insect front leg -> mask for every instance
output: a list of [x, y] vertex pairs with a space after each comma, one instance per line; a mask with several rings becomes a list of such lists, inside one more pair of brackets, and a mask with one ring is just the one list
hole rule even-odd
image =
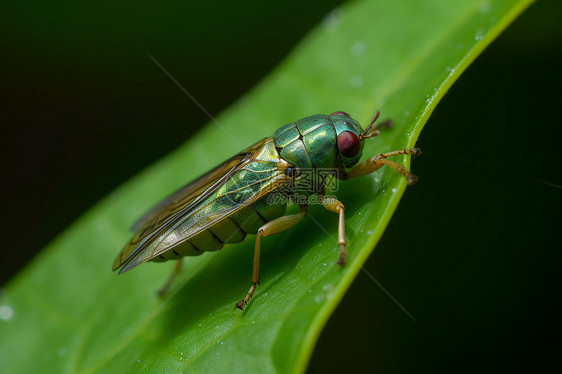
[[236, 308], [243, 310], [245, 305], [247, 305], [253, 295], [259, 280], [260, 248], [260, 240], [262, 236], [267, 236], [279, 233], [287, 230], [295, 225], [306, 216], [307, 210], [307, 205], [301, 205], [298, 213], [277, 218], [265, 224], [258, 230], [256, 238], [252, 276], [252, 284], [246, 296], [241, 301], [236, 304]]
[[404, 149], [380, 154], [366, 160], [352, 168], [351, 170], [340, 175], [340, 179], [349, 179], [365, 175], [375, 171], [385, 165], [391, 167], [392, 169], [406, 177], [409, 185], [414, 184], [417, 180], [417, 176], [411, 173], [403, 166], [397, 163], [387, 159], [387, 157], [402, 155], [419, 155], [422, 151], [418, 148], [411, 149]]
[[322, 198], [321, 201], [322, 205], [328, 210], [335, 213], [339, 213], [338, 232], [338, 243], [340, 251], [340, 256], [336, 264], [343, 265], [345, 264], [347, 255], [346, 250], [345, 230], [344, 205], [340, 201], [334, 198]]

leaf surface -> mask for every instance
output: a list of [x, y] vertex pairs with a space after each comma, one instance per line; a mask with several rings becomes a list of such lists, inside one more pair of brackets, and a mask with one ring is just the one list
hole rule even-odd
[[[147, 209], [174, 190], [262, 137], [271, 135], [279, 126], [309, 115], [344, 110], [365, 125], [377, 108], [384, 118], [392, 118], [396, 127], [371, 140], [365, 148], [364, 156], [414, 146], [421, 129], [445, 92], [482, 50], [531, 2], [527, 1], [353, 1], [333, 11], [270, 76], [179, 149], [138, 175], [94, 207], [49, 245], [40, 256], [8, 285], [0, 300], [3, 316], [0, 322], [0, 361], [16, 372], [97, 372], [135, 370], [163, 372], [291, 372], [304, 370], [321, 329], [380, 238], [407, 185], [404, 179], [390, 170], [381, 170], [374, 174], [340, 184], [335, 194], [346, 206], [346, 232], [349, 256], [346, 267], [337, 266], [337, 216], [315, 205], [300, 226], [262, 241], [261, 284], [244, 314], [233, 308], [250, 286], [253, 239], [227, 247], [222, 251], [188, 259], [170, 292], [163, 300], [154, 296], [174, 264], [148, 264], [118, 277], [110, 271], [112, 261], [129, 237], [128, 227]], [[395, 160], [409, 166], [409, 160], [405, 157]]]

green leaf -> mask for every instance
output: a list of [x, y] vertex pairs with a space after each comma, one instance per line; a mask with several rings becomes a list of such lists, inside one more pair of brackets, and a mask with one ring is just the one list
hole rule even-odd
[[[414, 146], [420, 131], [441, 97], [475, 58], [531, 1], [362, 1], [350, 3], [332, 12], [268, 78], [182, 147], [107, 197], [51, 243], [40, 256], [7, 286], [0, 302], [0, 361], [13, 372], [85, 372], [134, 370], [208, 372], [288, 372], [304, 370], [320, 330], [375, 246], [405, 190], [405, 180], [388, 169], [340, 185], [336, 195], [346, 206], [346, 233], [350, 260], [343, 269], [335, 264], [338, 254], [336, 239], [337, 216], [318, 207], [311, 207], [308, 219], [290, 231], [262, 240], [261, 284], [245, 313], [232, 309], [249, 288], [254, 241], [228, 246], [222, 251], [189, 259], [164, 300], [154, 296], [174, 264], [148, 264], [118, 277], [110, 271], [112, 260], [129, 237], [128, 228], [140, 214], [172, 191], [258, 139], [271, 135], [278, 126], [308, 115], [344, 109], [365, 124], [376, 109], [381, 110], [383, 118], [392, 118], [396, 126], [368, 143], [365, 155]], [[409, 165], [407, 157], [396, 161]]]

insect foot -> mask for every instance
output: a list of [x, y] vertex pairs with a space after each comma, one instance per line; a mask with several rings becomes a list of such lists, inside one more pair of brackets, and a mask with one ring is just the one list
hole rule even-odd
[[[418, 179], [417, 175], [410, 173], [408, 173], [407, 178], [407, 182], [408, 186], [410, 186], [414, 184], [418, 181]], [[421, 154], [421, 149], [416, 147], [416, 148], [411, 149], [411, 154], [413, 157], [417, 156]]]
[[247, 303], [245, 300], [241, 300], [241, 301], [237, 303], [235, 307], [243, 311], [244, 311], [244, 306], [248, 304]]
[[345, 244], [340, 244], [340, 255], [337, 261], [337, 264], [341, 266], [343, 266], [345, 265], [347, 256], [345, 248]]
[[410, 186], [414, 184], [418, 181], [418, 179], [417, 175], [413, 174], [408, 174], [407, 177], [407, 185]]
[[239, 302], [237, 303], [235, 307], [243, 311], [245, 306], [248, 305], [249, 300], [251, 299], [253, 295], [257, 285], [257, 283], [252, 283], [252, 285], [246, 296]]

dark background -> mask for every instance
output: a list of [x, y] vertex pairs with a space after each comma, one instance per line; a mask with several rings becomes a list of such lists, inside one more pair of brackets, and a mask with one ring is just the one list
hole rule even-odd
[[[322, 332], [309, 372], [375, 371], [380, 372], [478, 372], [538, 370], [558, 365], [561, 308], [560, 245], [562, 173], [560, 169], [562, 32], [559, 22], [562, 7], [555, 0], [540, 2], [534, 5], [476, 60], [441, 102], [422, 133], [418, 144], [426, 153], [411, 164], [421, 181], [408, 189], [385, 235], [365, 266], [416, 319], [412, 321], [362, 272]], [[261, 2], [188, 4], [164, 2], [153, 9], [147, 1], [101, 5], [26, 2], [2, 2], [0, 28], [0, 89], [2, 181], [0, 185], [0, 251], [0, 281], [5, 282], [60, 231], [114, 188], [185, 141], [209, 120], [144, 54], [151, 52], [213, 115], [219, 113], [267, 74], [293, 46], [339, 2], [324, 2], [321, 8], [291, 0], [265, 7]]]

